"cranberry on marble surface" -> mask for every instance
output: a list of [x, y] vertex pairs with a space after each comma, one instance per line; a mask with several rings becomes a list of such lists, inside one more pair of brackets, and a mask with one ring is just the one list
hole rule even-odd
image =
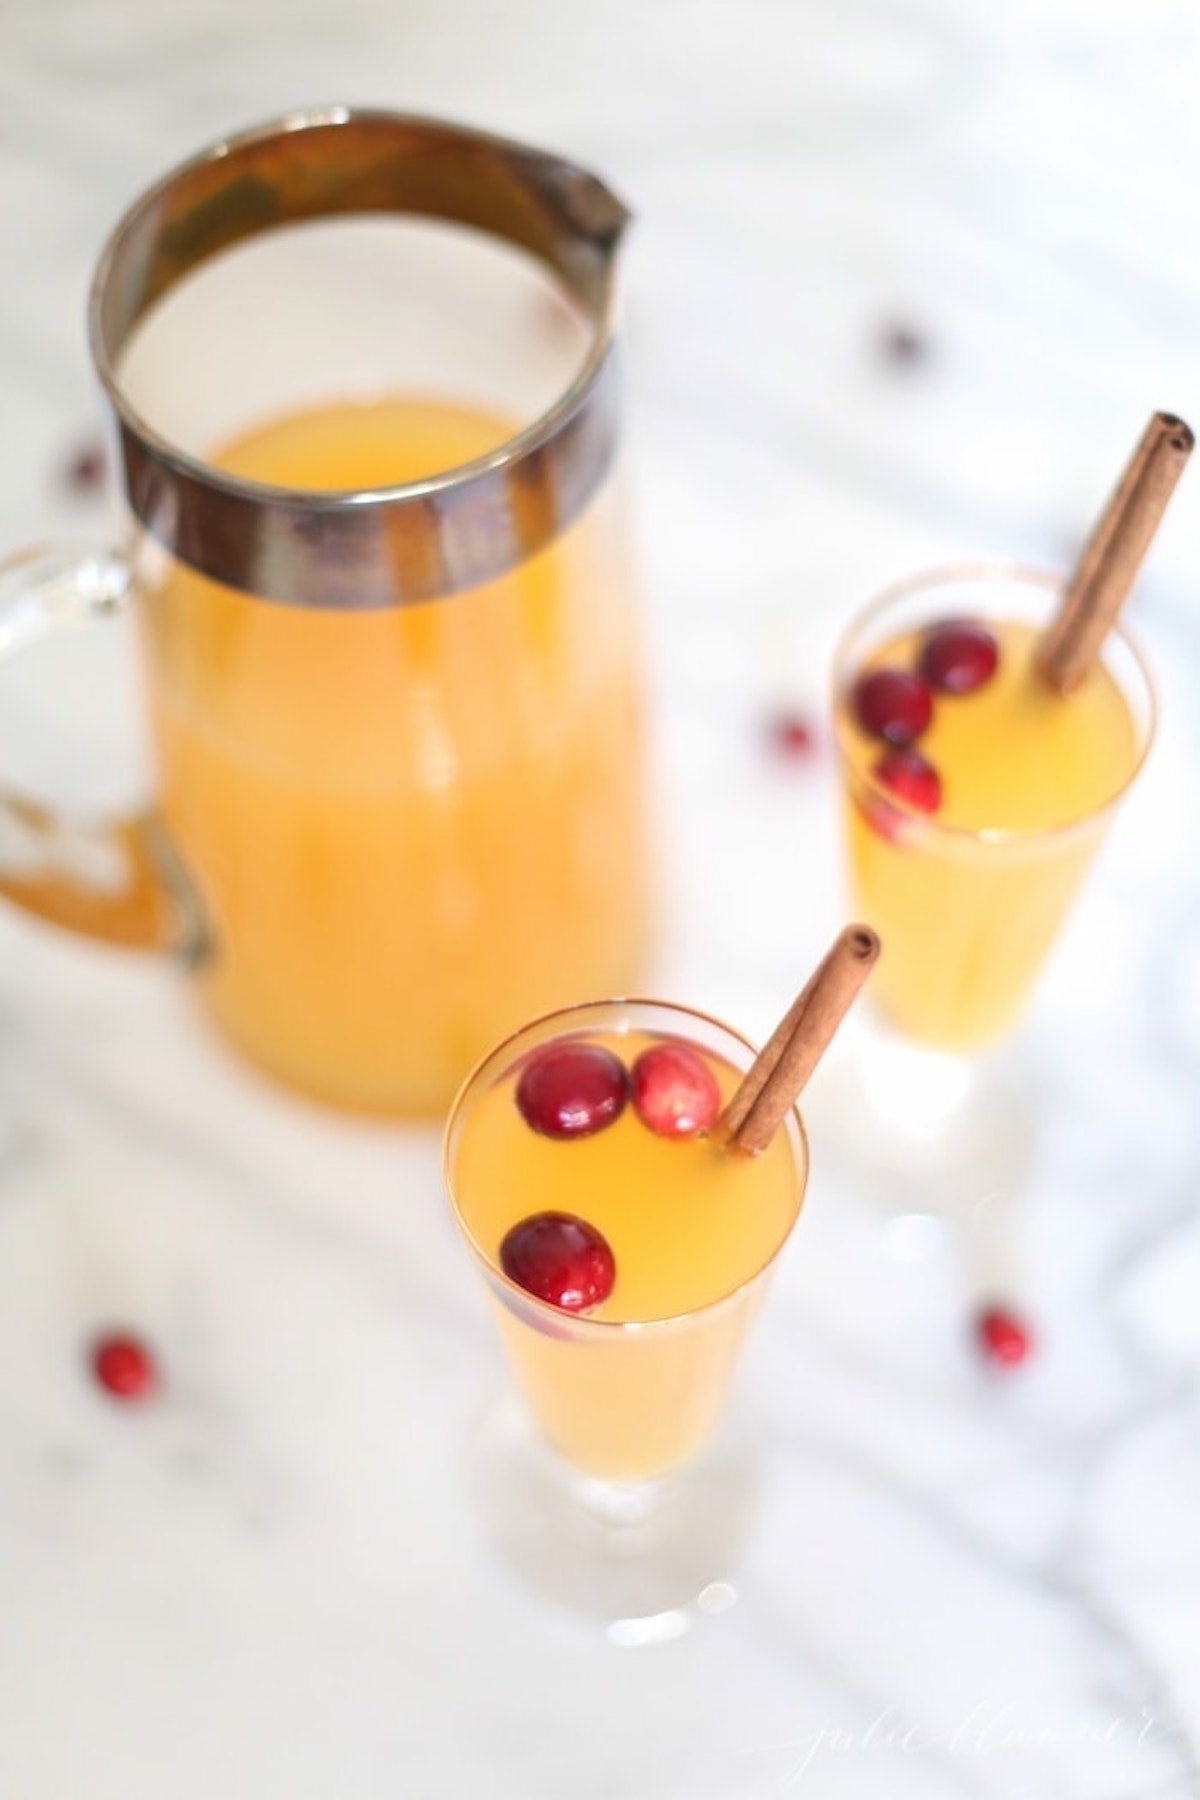
[[159, 1379], [154, 1357], [142, 1340], [126, 1332], [112, 1332], [99, 1337], [93, 1343], [90, 1354], [91, 1369], [97, 1382], [113, 1399], [123, 1403], [137, 1402], [146, 1398], [157, 1388]]
[[106, 459], [103, 445], [98, 442], [81, 443], [68, 457], [64, 465], [62, 479], [68, 491], [76, 495], [89, 495], [99, 490], [103, 484], [106, 472]]
[[781, 711], [772, 716], [768, 723], [768, 736], [771, 747], [781, 759], [798, 762], [809, 759], [815, 752], [817, 745], [817, 733], [810, 719], [797, 711]]
[[996, 1304], [983, 1307], [975, 1322], [976, 1337], [981, 1352], [989, 1362], [1006, 1367], [1014, 1367], [1025, 1361], [1033, 1347], [1032, 1335], [1026, 1323], [1008, 1307]]

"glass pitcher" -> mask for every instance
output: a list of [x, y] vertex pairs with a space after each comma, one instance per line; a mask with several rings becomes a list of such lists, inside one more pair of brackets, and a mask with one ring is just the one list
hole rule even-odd
[[81, 825], [21, 795], [0, 796], [0, 893], [43, 918], [111, 943], [172, 950], [190, 964], [204, 1003], [235, 1046], [281, 1082], [336, 1105], [390, 1115], [441, 1112], [470, 1063], [525, 1018], [583, 994], [630, 991], [641, 959], [648, 913], [636, 599], [615, 476], [617, 433], [613, 306], [616, 253], [629, 215], [608, 189], [581, 168], [507, 141], [423, 119], [340, 108], [292, 116], [219, 143], [158, 183], [122, 218], [103, 253], [91, 294], [90, 343], [110, 411], [127, 526], [117, 551], [25, 554], [0, 570], [0, 650], [132, 607], [157, 776], [154, 806], [136, 819]]

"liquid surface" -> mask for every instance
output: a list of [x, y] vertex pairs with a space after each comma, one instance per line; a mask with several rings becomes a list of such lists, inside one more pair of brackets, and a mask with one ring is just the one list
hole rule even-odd
[[[987, 622], [1001, 649], [997, 672], [977, 693], [961, 696], [935, 694], [932, 725], [915, 746], [937, 769], [942, 783], [942, 802], [935, 816], [938, 824], [965, 830], [1043, 830], [1084, 818], [1119, 792], [1137, 765], [1138, 739], [1128, 703], [1109, 671], [1098, 666], [1073, 696], [1063, 698], [1054, 693], [1032, 665], [1040, 634], [1028, 622]], [[865, 668], [916, 668], [922, 633], [910, 632], [897, 636], [869, 658]], [[879, 757], [881, 745], [864, 735], [847, 715], [844, 738], [854, 762], [866, 773]]]
[[[373, 612], [323, 611], [270, 603], [206, 580], [145, 547], [141, 580], [145, 668], [167, 826], [208, 912], [217, 952], [202, 974], [204, 998], [223, 1029], [247, 1054], [288, 1085], [358, 1111], [430, 1116], [443, 1110], [470, 1064], [519, 1020], [588, 992], [623, 992], [634, 980], [644, 940], [647, 906], [641, 784], [640, 692], [634, 597], [620, 524], [605, 494], [564, 535], [500, 579], [443, 600]], [[421, 398], [321, 407], [268, 423], [214, 453], [216, 466], [257, 480], [329, 491], [415, 479], [473, 459], [511, 436], [511, 422], [485, 412]]]
[[[651, 1320], [678, 1316], [710, 1304], [750, 1280], [769, 1262], [793, 1226], [799, 1202], [799, 1182], [785, 1131], [757, 1159], [731, 1155], [705, 1136], [677, 1141], [654, 1135], [628, 1103], [616, 1122], [588, 1137], [561, 1141], [540, 1135], [527, 1125], [515, 1104], [517, 1070], [511, 1071], [474, 1103], [461, 1133], [453, 1172], [460, 1213], [480, 1249], [498, 1267], [500, 1243], [510, 1228], [533, 1213], [557, 1210], [577, 1214], [602, 1233], [615, 1255], [616, 1279], [609, 1298], [586, 1316], [602, 1320]], [[660, 1039], [633, 1032], [588, 1035], [631, 1066], [638, 1053]], [[694, 1045], [712, 1068], [725, 1103], [740, 1079], [731, 1065]]]
[[256, 481], [317, 492], [333, 492], [390, 486], [425, 479], [457, 467], [500, 447], [516, 434], [516, 423], [487, 412], [430, 399], [406, 397], [330, 405], [295, 414], [283, 421], [271, 421], [218, 450], [212, 460], [220, 469]]

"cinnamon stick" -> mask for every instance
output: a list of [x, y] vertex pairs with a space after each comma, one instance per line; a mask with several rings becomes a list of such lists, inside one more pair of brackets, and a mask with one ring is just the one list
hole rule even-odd
[[728, 1145], [753, 1155], [764, 1150], [799, 1096], [878, 957], [881, 945], [875, 933], [863, 924], [845, 927], [752, 1065], [726, 1107], [722, 1119]]
[[724, 1110], [721, 1121], [730, 1137], [739, 1131], [778, 1063], [808, 1002], [816, 976], [815, 971], [760, 1051]]
[[1087, 543], [1065, 591], [1058, 616], [1046, 634], [1038, 651], [1038, 666], [1057, 692], [1065, 696], [1076, 689], [1097, 661], [1104, 640], [1124, 602], [1194, 445], [1194, 434], [1182, 420], [1172, 414], [1156, 413], [1152, 417]]

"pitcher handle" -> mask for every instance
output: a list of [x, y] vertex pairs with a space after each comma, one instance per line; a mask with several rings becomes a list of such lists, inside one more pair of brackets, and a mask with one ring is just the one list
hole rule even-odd
[[[198, 899], [154, 810], [101, 822], [78, 820], [0, 788], [0, 894], [24, 910], [85, 937], [129, 948], [166, 951], [194, 965], [208, 950], [208, 936]], [[119, 555], [102, 550], [79, 554], [52, 548], [30, 549], [0, 564], [0, 660], [53, 632], [89, 626], [118, 615], [129, 599], [132, 586], [130, 567]]]

